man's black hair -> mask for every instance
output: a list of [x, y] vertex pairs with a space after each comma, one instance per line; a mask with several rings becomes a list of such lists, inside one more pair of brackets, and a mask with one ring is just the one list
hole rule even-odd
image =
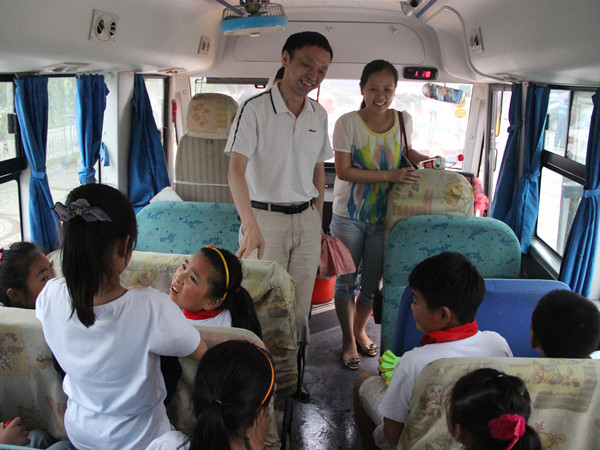
[[282, 49], [282, 53], [286, 50], [292, 59], [294, 57], [293, 53], [297, 50], [307, 46], [315, 46], [327, 51], [333, 60], [333, 51], [326, 37], [317, 32], [309, 31], [305, 31], [303, 32], [295, 33], [288, 37]]

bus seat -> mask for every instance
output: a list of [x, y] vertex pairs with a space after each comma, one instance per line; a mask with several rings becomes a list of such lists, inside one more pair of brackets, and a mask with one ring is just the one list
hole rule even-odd
[[[0, 375], [2, 379], [2, 388], [0, 392], [0, 417], [6, 419], [21, 416], [27, 429], [43, 429], [56, 439], [67, 440], [63, 419], [67, 404], [67, 398], [62, 389], [62, 381], [53, 365], [52, 354], [45, 341], [41, 324], [35, 316], [35, 310], [6, 307], [1, 307], [0, 312], [0, 348], [1, 352]], [[193, 421], [190, 405], [197, 361], [187, 358], [180, 358], [182, 372], [177, 391], [167, 409], [170, 421], [179, 429]], [[245, 329], [216, 327], [197, 327], [209, 347], [228, 340], [237, 339], [247, 340], [265, 349], [265, 344], [253, 333]], [[274, 414], [271, 414], [268, 441], [276, 445], [280, 441]]]
[[441, 215], [474, 216], [474, 198], [472, 185], [465, 176], [456, 171], [446, 170], [422, 169], [417, 172], [422, 175], [419, 182], [411, 184], [399, 183], [393, 184], [388, 196], [388, 203], [386, 219], [386, 231], [389, 233], [395, 224], [408, 217], [419, 215], [429, 215], [434, 214]]
[[516, 278], [520, 277], [521, 261], [521, 251], [519, 243], [513, 231], [501, 221], [487, 217], [474, 217], [431, 215], [421, 215], [406, 218], [396, 224], [387, 238], [384, 265], [383, 283], [384, 287], [382, 309], [381, 352], [392, 347], [401, 297], [408, 283], [408, 277], [413, 268], [420, 262], [443, 251], [453, 251], [463, 253], [473, 262], [484, 278]]
[[238, 236], [240, 221], [233, 203], [175, 202], [167, 202], [160, 201], [151, 203], [138, 212], [137, 216], [138, 228], [138, 238], [136, 249], [142, 251], [150, 251], [162, 253], [193, 254], [203, 246], [212, 245], [226, 249], [235, 254], [238, 248]]
[[453, 440], [448, 430], [446, 417], [448, 396], [458, 378], [479, 368], [492, 368], [520, 378], [524, 381], [531, 398], [531, 413], [528, 423], [537, 431], [544, 449], [588, 449], [597, 448], [600, 441], [600, 428], [597, 423], [600, 406], [600, 389], [596, 389], [600, 381], [600, 363], [591, 359], [518, 358], [496, 358], [457, 358], [439, 359], [427, 365], [418, 376], [408, 407], [408, 412], [398, 448], [409, 449], [438, 448], [459, 450], [465, 447]]
[[[171, 423], [176, 429], [184, 431], [191, 430], [195, 422], [192, 408], [190, 407], [194, 390], [194, 383], [198, 362], [190, 358], [179, 358], [182, 371], [177, 390], [167, 408], [167, 413]], [[268, 349], [265, 343], [252, 332], [246, 329], [236, 328], [196, 326], [209, 348], [229, 340], [246, 340], [264, 349]], [[266, 445], [273, 447], [279, 446], [281, 442], [278, 420], [282, 420], [275, 414], [274, 402], [269, 405], [269, 428], [265, 440]]]
[[214, 93], [203, 93], [194, 95], [189, 104], [186, 122], [186, 134], [181, 138], [176, 154], [174, 187], [177, 194], [185, 201], [233, 203], [227, 180], [227, 175], [229, 160], [224, 151], [230, 128], [237, 110], [238, 105], [234, 99], [227, 95]]
[[[476, 319], [480, 330], [487, 330], [496, 331], [506, 339], [515, 357], [540, 357], [539, 353], [530, 347], [530, 324], [532, 312], [540, 298], [548, 292], [557, 289], [563, 289], [570, 290], [569, 286], [562, 282], [553, 280], [515, 279], [485, 279], [486, 291], [485, 297], [476, 314]], [[412, 348], [420, 346], [419, 342], [423, 334], [417, 330], [411, 308], [412, 292], [407, 285], [401, 299], [392, 349], [396, 355], [401, 355]]]

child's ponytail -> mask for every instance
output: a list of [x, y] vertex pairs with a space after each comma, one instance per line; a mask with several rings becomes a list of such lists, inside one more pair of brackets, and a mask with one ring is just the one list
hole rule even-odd
[[240, 285], [232, 294], [229, 308], [232, 319], [232, 326], [247, 329], [253, 332], [262, 340], [262, 330], [254, 306], [253, 300], [248, 291]]
[[268, 354], [254, 344], [239, 340], [230, 340], [210, 348], [199, 362], [192, 395], [193, 412], [197, 422], [188, 436], [189, 450], [212, 449], [232, 449], [232, 442], [248, 444], [246, 433], [255, 421], [258, 415], [267, 409], [272, 398], [275, 380], [273, 364]]
[[120, 191], [106, 185], [96, 184], [87, 184], [79, 187], [70, 192], [64, 205], [57, 203], [54, 209], [63, 225], [62, 269], [72, 301], [72, 316], [74, 312], [84, 326], [89, 327], [95, 323], [93, 304], [94, 296], [106, 286], [118, 281], [119, 275], [113, 266], [112, 255], [119, 240], [130, 235], [127, 253], [132, 250], [137, 240], [137, 226], [134, 212], [130, 202]]
[[210, 296], [216, 298], [223, 298], [220, 308], [229, 310], [232, 318], [232, 326], [247, 329], [255, 333], [258, 337], [262, 339], [262, 329], [255, 311], [253, 300], [248, 291], [240, 285], [243, 279], [242, 266], [240, 260], [234, 255], [226, 250], [208, 246], [200, 250], [202, 254], [209, 260], [214, 270], [214, 274], [211, 289]]
[[530, 397], [524, 383], [520, 378], [508, 375], [491, 368], [482, 368], [474, 371], [461, 377], [452, 389], [448, 411], [450, 432], [453, 434], [459, 424], [472, 448], [483, 448], [491, 450], [541, 450], [541, 443], [538, 435], [527, 423], [531, 412]]

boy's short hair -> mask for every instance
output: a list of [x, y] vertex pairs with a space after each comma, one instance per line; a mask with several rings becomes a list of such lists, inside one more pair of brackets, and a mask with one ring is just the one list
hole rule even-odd
[[434, 310], [444, 306], [448, 308], [454, 313], [461, 324], [465, 324], [473, 321], [485, 294], [485, 282], [473, 264], [464, 255], [454, 252], [443, 252], [419, 263], [409, 275], [409, 286], [421, 293], [430, 310]]
[[590, 300], [574, 292], [566, 290], [553, 290], [542, 297], [537, 304], [533, 312], [531, 322], [532, 330], [540, 345], [546, 357], [565, 358], [588, 358], [591, 353], [597, 349], [600, 339], [600, 311]]
[[282, 53], [286, 50], [292, 59], [294, 57], [293, 53], [297, 50], [307, 46], [315, 46], [327, 51], [330, 55], [331, 59], [333, 59], [333, 51], [326, 37], [317, 32], [311, 31], [305, 31], [290, 35], [286, 41], [282, 49]]

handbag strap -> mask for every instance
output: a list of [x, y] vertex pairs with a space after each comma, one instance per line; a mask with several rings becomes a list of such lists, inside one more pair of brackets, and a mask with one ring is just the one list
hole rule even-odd
[[408, 147], [407, 138], [406, 134], [404, 121], [402, 112], [397, 110], [396, 112], [397, 112], [400, 128], [401, 139], [403, 142], [403, 148], [402, 152], [407, 161], [409, 162], [412, 167], [416, 169], [417, 167], [416, 165], [412, 163], [412, 162], [408, 156]]

